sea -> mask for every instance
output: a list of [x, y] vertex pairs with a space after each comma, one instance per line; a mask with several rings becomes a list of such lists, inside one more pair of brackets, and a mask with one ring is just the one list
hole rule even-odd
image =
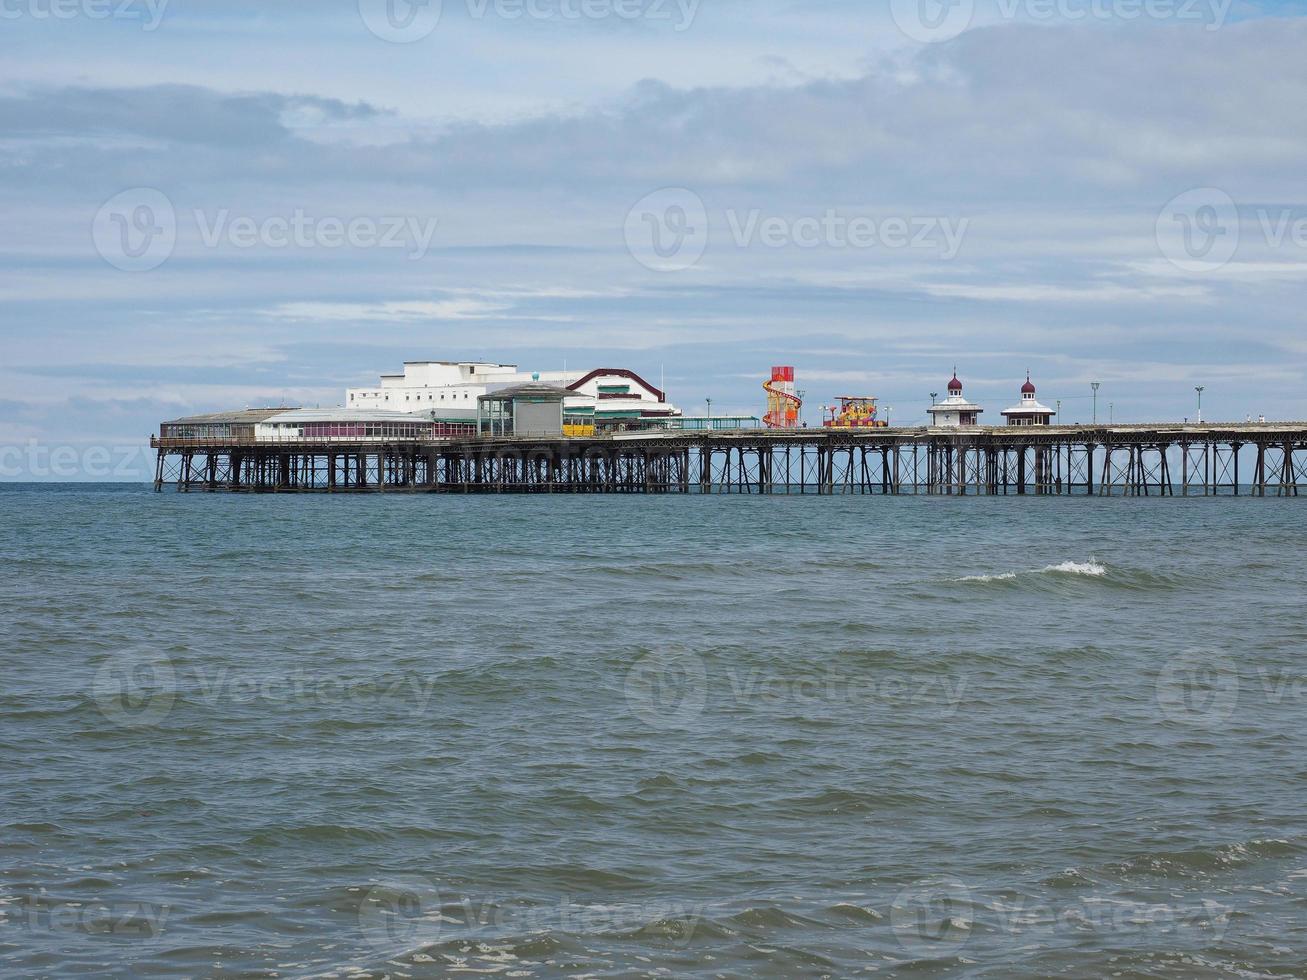
[[0, 786], [0, 975], [19, 977], [1175, 977], [1307, 977], [1307, 500], [1266, 498], [578, 496], [263, 496], [156, 493], [141, 485], [0, 485]]

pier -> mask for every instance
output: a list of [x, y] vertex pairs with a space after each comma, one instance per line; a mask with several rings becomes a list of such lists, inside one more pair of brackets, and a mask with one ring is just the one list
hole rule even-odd
[[152, 437], [157, 459], [154, 488], [175, 487], [179, 491], [291, 492], [580, 493], [1183, 496], [1296, 496], [1307, 487], [1307, 422], [1034, 426], [902, 427], [855, 431], [820, 429], [625, 432], [586, 438], [347, 436], [266, 440], [249, 433], [219, 437], [196, 435]]

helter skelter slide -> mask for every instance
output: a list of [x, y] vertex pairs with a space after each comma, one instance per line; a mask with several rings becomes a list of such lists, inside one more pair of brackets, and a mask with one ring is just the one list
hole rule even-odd
[[790, 366], [773, 367], [770, 380], [762, 383], [767, 395], [767, 409], [763, 420], [766, 427], [772, 429], [795, 428], [799, 426], [798, 416], [802, 401], [796, 393], [794, 368]]

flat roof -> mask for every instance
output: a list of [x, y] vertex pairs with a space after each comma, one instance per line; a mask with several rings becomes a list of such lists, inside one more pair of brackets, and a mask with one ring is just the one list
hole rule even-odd
[[415, 365], [413, 366], [430, 365], [457, 366], [482, 366], [505, 367], [515, 368], [519, 365], [513, 364], [504, 364], [496, 362], [480, 361], [458, 361], [436, 360], [416, 360], [414, 361], [403, 361], [404, 366]]
[[356, 422], [407, 422], [422, 423], [431, 421], [428, 416], [418, 413], [410, 413], [373, 409], [354, 409], [346, 408], [318, 409], [314, 408], [284, 411], [265, 418], [260, 421], [273, 424], [284, 423], [293, 424], [327, 422], [351, 423]]
[[168, 425], [189, 424], [250, 424], [260, 422], [276, 415], [296, 410], [286, 406], [274, 407], [256, 408], [204, 414], [179, 418], [163, 423]]

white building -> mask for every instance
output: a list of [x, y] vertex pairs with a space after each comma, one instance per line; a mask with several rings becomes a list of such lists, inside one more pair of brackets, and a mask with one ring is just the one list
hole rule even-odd
[[948, 385], [948, 398], [933, 405], [927, 410], [932, 416], [932, 425], [938, 427], [952, 427], [971, 426], [979, 424], [978, 417], [984, 409], [967, 401], [962, 394], [962, 383], [958, 380], [955, 369], [954, 375]]
[[[336, 409], [291, 409], [274, 414], [257, 422], [254, 427], [256, 442], [297, 442], [303, 440], [323, 443], [332, 442], [357, 443], [375, 441], [427, 439], [450, 433], [436, 432], [440, 427], [428, 419], [405, 413], [375, 410]], [[456, 434], [471, 436], [475, 430], [469, 425]]]
[[269, 407], [186, 417], [161, 423], [160, 439], [203, 440], [213, 444], [236, 446], [257, 443], [337, 442], [349, 444], [459, 436], [472, 437], [476, 431], [474, 423], [449, 426], [415, 414], [370, 410]]
[[511, 386], [537, 382], [559, 385], [576, 393], [566, 400], [564, 408], [570, 424], [591, 423], [602, 429], [660, 427], [681, 416], [680, 411], [667, 402], [665, 393], [627, 369], [602, 368], [583, 372], [523, 372], [515, 365], [481, 362], [418, 361], [405, 363], [403, 374], [381, 375], [379, 387], [347, 389], [346, 398], [347, 408], [421, 413], [441, 423], [475, 422], [478, 397]]
[[1021, 387], [1021, 399], [1019, 403], [1001, 412], [1009, 426], [1049, 425], [1054, 414], [1054, 410], [1038, 402], [1035, 397], [1037, 391], [1028, 374], [1025, 384]]

